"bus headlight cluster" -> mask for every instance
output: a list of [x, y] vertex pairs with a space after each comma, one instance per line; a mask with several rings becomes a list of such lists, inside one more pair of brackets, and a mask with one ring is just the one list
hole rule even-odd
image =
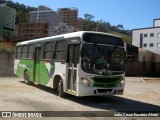
[[81, 78], [81, 82], [86, 86], [92, 86], [92, 85], [89, 80], [88, 80], [85, 78]]
[[117, 87], [121, 87], [124, 86], [125, 82], [125, 80], [122, 80], [117, 86]]

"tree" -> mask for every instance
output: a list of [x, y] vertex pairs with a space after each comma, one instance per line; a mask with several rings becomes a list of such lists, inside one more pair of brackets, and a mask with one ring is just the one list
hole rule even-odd
[[0, 0], [0, 4], [2, 4], [6, 3], [6, 0]]
[[117, 26], [111, 26], [110, 30], [114, 31], [118, 31], [118, 30]]
[[103, 21], [103, 26], [105, 27], [106, 31], [109, 30], [110, 30], [111, 26], [111, 24], [109, 22]]
[[84, 14], [84, 19], [88, 21], [92, 21], [93, 18], [96, 18], [92, 15], [88, 14]]
[[84, 20], [83, 23], [84, 28], [83, 29], [87, 31], [95, 31], [96, 29], [96, 22], [92, 21]]
[[119, 30], [123, 30], [124, 27], [122, 26], [124, 25], [118, 24], [117, 27]]
[[23, 23], [27, 23], [28, 21], [28, 17], [29, 17], [25, 11], [23, 10], [21, 10], [17, 12], [16, 17], [16, 24]]

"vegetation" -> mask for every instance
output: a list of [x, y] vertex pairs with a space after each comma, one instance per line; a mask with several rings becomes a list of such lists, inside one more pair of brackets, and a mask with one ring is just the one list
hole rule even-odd
[[29, 12], [32, 11], [36, 10], [36, 8], [24, 5], [25, 4], [20, 4], [17, 2], [15, 3], [10, 0], [1, 0], [0, 3], [1, 4], [5, 4], [10, 7], [15, 8], [17, 12], [16, 13], [16, 24], [22, 23], [26, 23], [29, 22]]
[[[8, 6], [16, 9], [16, 25], [20, 23], [25, 23], [29, 22], [29, 12], [32, 11], [37, 10], [36, 8], [24, 5], [25, 4], [20, 4], [17, 2], [15, 3], [10, 0], [0, 0], [0, 4], [6, 4]], [[0, 52], [14, 52], [15, 47], [15, 43], [4, 41], [1, 37], [0, 40]], [[16, 29], [16, 34], [18, 34], [17, 27]]]
[[108, 22], [100, 20], [101, 21], [94, 21], [93, 18], [96, 18], [92, 15], [88, 14], [84, 14], [84, 20], [83, 22], [84, 26], [84, 30], [91, 31], [96, 31], [109, 33], [114, 34], [120, 36], [124, 39], [125, 42], [131, 43], [131, 30], [125, 30], [123, 26], [123, 25], [118, 24], [117, 26], [113, 25], [113, 26]]
[[4, 42], [0, 42], [0, 52], [14, 52], [15, 46], [15, 44], [11, 42], [7, 42], [3, 41]]
[[[112, 25], [108, 22], [100, 20], [101, 21], [94, 21], [95, 16], [88, 14], [84, 14], [84, 19], [83, 23], [84, 27], [84, 30], [89, 31], [94, 31], [105, 32], [121, 36], [126, 42], [131, 43], [131, 30], [125, 30], [123, 26], [123, 25], [120, 24], [116, 25]], [[16, 11], [16, 24], [23, 23], [28, 23], [29, 21], [29, 12], [32, 11], [34, 11], [38, 9], [33, 7], [32, 7], [24, 5], [25, 4], [20, 4], [17, 2], [15, 3], [10, 0], [0, 0], [0, 4], [6, 4], [6, 5], [16, 9], [17, 13]]]

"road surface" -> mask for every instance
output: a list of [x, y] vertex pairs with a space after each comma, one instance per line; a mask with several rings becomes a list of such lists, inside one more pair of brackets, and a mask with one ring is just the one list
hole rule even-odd
[[[160, 79], [156, 78], [148, 78], [130, 77], [126, 77], [126, 79], [124, 95], [120, 96], [102, 96], [94, 97], [96, 96], [88, 97], [76, 97], [71, 95], [67, 95], [66, 98], [60, 98], [57, 94], [56, 92], [49, 88], [43, 86], [31, 85], [26, 85], [22, 79], [15, 77], [1, 77], [0, 80], [0, 111], [118, 111], [116, 112], [123, 111], [141, 111], [139, 112], [148, 111], [160, 111]], [[94, 112], [91, 116], [93, 115], [94, 118]], [[86, 119], [91, 119], [90, 117]], [[96, 116], [95, 118], [92, 119], [96, 119]]]

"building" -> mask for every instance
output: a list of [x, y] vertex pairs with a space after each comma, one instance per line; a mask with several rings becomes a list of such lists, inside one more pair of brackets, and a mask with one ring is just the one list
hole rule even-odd
[[70, 26], [74, 26], [76, 29], [77, 25], [77, 21], [78, 17], [77, 18], [78, 14], [78, 9], [76, 8], [60, 8], [59, 10], [58, 8], [58, 13], [59, 13], [62, 19], [62, 23], [63, 22]]
[[49, 35], [58, 35], [67, 33], [74, 32], [76, 31], [74, 27], [73, 26], [69, 26], [65, 23], [63, 22], [59, 22], [57, 26], [56, 26], [51, 29], [50, 29], [49, 33], [50, 31]]
[[37, 22], [44, 23], [48, 23], [49, 25], [48, 36], [63, 34], [78, 31], [83, 30], [83, 19], [78, 18], [78, 10], [75, 8], [64, 8], [58, 9], [58, 12], [56, 12], [45, 6], [41, 6], [43, 5], [39, 6], [37, 11], [34, 11], [30, 12], [30, 16], [29, 21], [31, 23], [39, 23]]
[[0, 4], [0, 37], [1, 39], [10, 40], [14, 39], [15, 35], [16, 37], [15, 32], [15, 23], [16, 13], [16, 9], [9, 7], [4, 4]]
[[81, 30], [83, 29], [83, 23], [81, 19], [78, 19], [78, 9], [76, 8], [61, 8], [57, 10], [59, 11], [58, 12], [61, 17], [62, 22], [66, 23], [68, 26], [72, 26], [76, 29], [78, 30], [76, 31]]
[[58, 22], [61, 22], [59, 14], [56, 13], [56, 12], [45, 6], [41, 6], [43, 5], [39, 6], [37, 11], [34, 11], [30, 12], [29, 22], [32, 23], [34, 22], [47, 23], [49, 24], [49, 28], [50, 26], [51, 28], [58, 25]]
[[132, 45], [134, 45], [141, 48], [145, 49], [152, 52], [160, 54], [160, 19], [154, 19], [153, 23], [153, 27], [143, 28], [137, 29], [133, 29], [132, 34]]
[[160, 65], [160, 55], [149, 51], [132, 45], [127, 43], [126, 44], [127, 49], [127, 53], [126, 70], [126, 76], [153, 76], [151, 77], [156, 76], [160, 76], [160, 69], [159, 71]]
[[[69, 24], [65, 23], [67, 21], [63, 22], [62, 21], [62, 17], [61, 17], [62, 15], [56, 12], [45, 6], [41, 6], [43, 5], [39, 6], [37, 11], [34, 11], [30, 12], [30, 16], [29, 21], [31, 23], [48, 23], [49, 25], [48, 36], [57, 35], [66, 33], [73, 32], [75, 31], [75, 27], [74, 29], [73, 24], [67, 25]], [[74, 24], [76, 27], [77, 22]], [[79, 26], [81, 25], [79, 22]]]
[[22, 23], [18, 25], [18, 40], [20, 41], [32, 39], [46, 37], [48, 36], [49, 28], [49, 27], [48, 23]]
[[83, 18], [78, 18], [77, 23], [77, 27], [79, 31], [83, 31]]

